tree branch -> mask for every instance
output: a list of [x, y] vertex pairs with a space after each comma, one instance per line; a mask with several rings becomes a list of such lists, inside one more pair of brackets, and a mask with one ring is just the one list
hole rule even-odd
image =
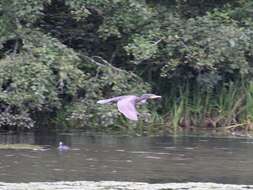
[[[114, 66], [111, 64], [106, 60], [99, 56], [94, 56], [90, 57], [85, 55], [80, 55], [83, 57], [91, 63], [94, 64], [99, 67], [108, 67], [116, 71], [125, 73], [125, 74], [129, 75], [129, 74], [136, 78], [136, 79], [141, 80], [142, 80], [139, 76], [134, 73], [130, 71], [123, 70]], [[93, 60], [96, 59], [98, 60]]]

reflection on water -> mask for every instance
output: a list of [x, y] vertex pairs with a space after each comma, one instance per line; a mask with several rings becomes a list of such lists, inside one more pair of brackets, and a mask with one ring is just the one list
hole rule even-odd
[[[132, 137], [101, 135], [95, 135], [83, 133], [61, 134], [45, 134], [28, 134], [16, 135], [0, 134], [0, 143], [25, 143], [45, 145], [50, 145], [50, 149], [46, 151], [22, 150], [0, 150], [0, 181], [7, 182], [51, 181], [104, 180], [136, 181], [155, 182], [186, 182], [190, 181], [211, 182], [243, 184], [253, 184], [253, 140], [194, 137], [181, 137], [177, 138], [167, 137]], [[58, 151], [57, 147], [60, 140], [72, 148], [68, 151]]]

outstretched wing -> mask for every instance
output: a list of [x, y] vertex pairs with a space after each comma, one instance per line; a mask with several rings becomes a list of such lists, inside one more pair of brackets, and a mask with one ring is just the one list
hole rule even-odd
[[97, 103], [102, 104], [110, 103], [118, 101], [120, 99], [121, 99], [122, 96], [117, 96], [119, 97], [114, 97], [109, 99], [105, 99], [97, 101]]
[[117, 104], [118, 110], [126, 117], [131, 120], [137, 121], [138, 119], [138, 114], [139, 114], [136, 109], [135, 107], [136, 101], [136, 96], [130, 96], [125, 98], [124, 98], [118, 101]]

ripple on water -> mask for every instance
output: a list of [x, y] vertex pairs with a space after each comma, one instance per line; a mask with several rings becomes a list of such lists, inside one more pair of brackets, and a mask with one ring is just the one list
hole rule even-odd
[[154, 152], [142, 151], [130, 151], [130, 153], [137, 154], [152, 154]]
[[16, 155], [12, 154], [6, 154], [3, 156], [8, 157], [14, 157]]
[[153, 156], [147, 156], [143, 158], [152, 159], [158, 159], [156, 160], [161, 159], [161, 157]]
[[239, 143], [246, 144], [253, 144], [253, 142], [252, 141], [248, 142], [247, 141], [245, 142], [241, 142]]
[[188, 150], [194, 150], [196, 148], [194, 147], [186, 147], [183, 149]]
[[95, 158], [88, 158], [84, 160], [91, 161], [99, 161]]
[[165, 149], [175, 149], [177, 148], [173, 146], [171, 147], [162, 147]]
[[171, 153], [165, 152], [156, 152], [142, 151], [130, 151], [130, 153], [137, 154], [147, 154], [160, 155], [171, 155]]
[[121, 149], [119, 149], [114, 151], [118, 152], [125, 152], [125, 150]]
[[214, 147], [214, 149], [219, 150], [228, 150], [228, 148], [224, 147]]
[[60, 168], [54, 168], [51, 170], [56, 171], [64, 171], [64, 169]]

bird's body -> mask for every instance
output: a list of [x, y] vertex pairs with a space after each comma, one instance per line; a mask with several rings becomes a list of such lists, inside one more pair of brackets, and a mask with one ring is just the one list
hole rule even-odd
[[152, 94], [145, 94], [141, 96], [131, 95], [119, 96], [107, 99], [101, 100], [100, 100], [96, 103], [103, 104], [112, 103], [117, 102], [117, 106], [119, 111], [120, 112], [126, 117], [131, 120], [137, 121], [139, 113], [137, 111], [135, 107], [137, 103], [141, 103], [141, 104], [145, 103], [147, 99], [154, 99], [161, 98], [161, 96], [159, 96]]
[[68, 146], [63, 144], [62, 142], [59, 142], [59, 145], [57, 149], [61, 151], [69, 150], [71, 148], [69, 147]]

